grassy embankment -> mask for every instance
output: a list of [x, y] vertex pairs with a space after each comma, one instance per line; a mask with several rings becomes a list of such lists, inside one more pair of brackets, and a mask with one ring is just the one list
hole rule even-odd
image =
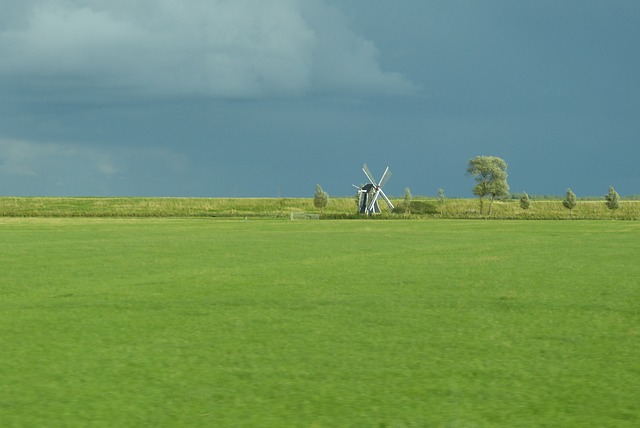
[[[11, 217], [221, 217], [225, 218], [242, 217], [289, 218], [292, 212], [318, 213], [311, 198], [72, 198], [66, 197], [34, 198], [23, 198], [1, 197], [0, 202], [0, 216]], [[562, 206], [562, 201], [533, 201], [530, 210], [524, 210], [520, 208], [518, 201], [494, 202], [491, 216], [487, 215], [488, 203], [485, 203], [484, 213], [480, 215], [478, 199], [448, 199], [443, 204], [434, 199], [417, 199], [412, 202], [410, 215], [400, 212], [392, 213], [384, 212], [379, 218], [429, 218], [470, 219], [483, 218], [506, 219], [613, 219], [640, 220], [640, 201], [622, 201], [618, 210], [612, 211], [606, 208], [604, 201], [580, 201], [572, 213]], [[323, 213], [323, 218], [358, 218], [354, 198], [331, 198]], [[402, 201], [395, 199], [394, 203], [399, 209], [402, 205]]]
[[204, 221], [196, 219], [103, 219], [1, 218], [0, 223], [2, 278], [0, 309], [0, 426], [91, 426], [100, 427], [179, 426], [323, 426], [482, 426], [633, 427], [640, 425], [640, 305], [640, 224], [633, 222], [592, 221], [552, 222], [497, 221], [367, 222]]

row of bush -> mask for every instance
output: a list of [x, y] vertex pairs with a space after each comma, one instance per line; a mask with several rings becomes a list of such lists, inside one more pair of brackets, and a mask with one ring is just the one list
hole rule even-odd
[[[540, 195], [534, 194], [528, 196], [533, 200], [555, 200], [557, 201], [565, 199], [565, 195], [561, 195], [543, 194]], [[601, 201], [603, 196], [577, 196], [577, 200], [582, 201]], [[640, 200], [640, 195], [633, 194], [631, 195], [626, 195], [621, 199], [631, 201], [636, 201]], [[511, 193], [507, 199], [518, 200], [525, 194], [523, 193]]]

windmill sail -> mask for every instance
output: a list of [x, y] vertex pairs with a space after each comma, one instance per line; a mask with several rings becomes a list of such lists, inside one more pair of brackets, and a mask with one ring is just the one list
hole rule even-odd
[[392, 174], [391, 173], [389, 169], [389, 167], [387, 167], [384, 172], [379, 184], [378, 185], [380, 188], [385, 185], [388, 180]]
[[375, 185], [376, 183], [376, 181], [370, 171], [366, 163], [365, 163], [362, 168], [363, 171], [367, 177], [370, 181], [370, 183]]
[[395, 208], [394, 206], [386, 195], [381, 189], [380, 192], [379, 192], [387, 204], [390, 210], [392, 210]]

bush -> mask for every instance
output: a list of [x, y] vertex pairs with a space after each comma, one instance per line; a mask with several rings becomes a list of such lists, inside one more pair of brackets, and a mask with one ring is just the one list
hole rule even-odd
[[519, 199], [520, 207], [525, 210], [528, 210], [530, 207], [530, 200], [528, 195], [525, 191]]
[[422, 215], [429, 214], [436, 214], [439, 212], [435, 203], [424, 201], [411, 201], [410, 206], [410, 210], [412, 214]]
[[616, 210], [620, 208], [619, 199], [620, 199], [618, 194], [612, 186], [609, 186], [608, 192], [606, 196], [605, 194], [606, 206], [611, 210]]
[[566, 196], [562, 203], [565, 208], [569, 209], [571, 215], [573, 214], [573, 210], [576, 206], [577, 204], [576, 199], [576, 195], [572, 192], [571, 188], [567, 189]]

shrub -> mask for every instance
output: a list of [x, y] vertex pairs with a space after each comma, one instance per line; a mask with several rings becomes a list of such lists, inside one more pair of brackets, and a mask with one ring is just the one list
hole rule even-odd
[[425, 201], [411, 201], [410, 206], [410, 212], [414, 214], [438, 214], [437, 206], [433, 203]]
[[618, 209], [620, 205], [619, 204], [619, 195], [612, 186], [609, 186], [608, 192], [605, 196], [606, 201], [605, 203], [607, 207], [608, 208], [613, 211]]
[[570, 210], [570, 214], [572, 215], [573, 214], [573, 210], [576, 206], [577, 202], [576, 201], [576, 195], [574, 194], [570, 188], [567, 190], [565, 198], [562, 203], [564, 207]]
[[314, 198], [314, 206], [319, 209], [320, 209], [321, 213], [328, 204], [329, 197], [328, 195], [322, 188], [318, 183], [316, 187]]

